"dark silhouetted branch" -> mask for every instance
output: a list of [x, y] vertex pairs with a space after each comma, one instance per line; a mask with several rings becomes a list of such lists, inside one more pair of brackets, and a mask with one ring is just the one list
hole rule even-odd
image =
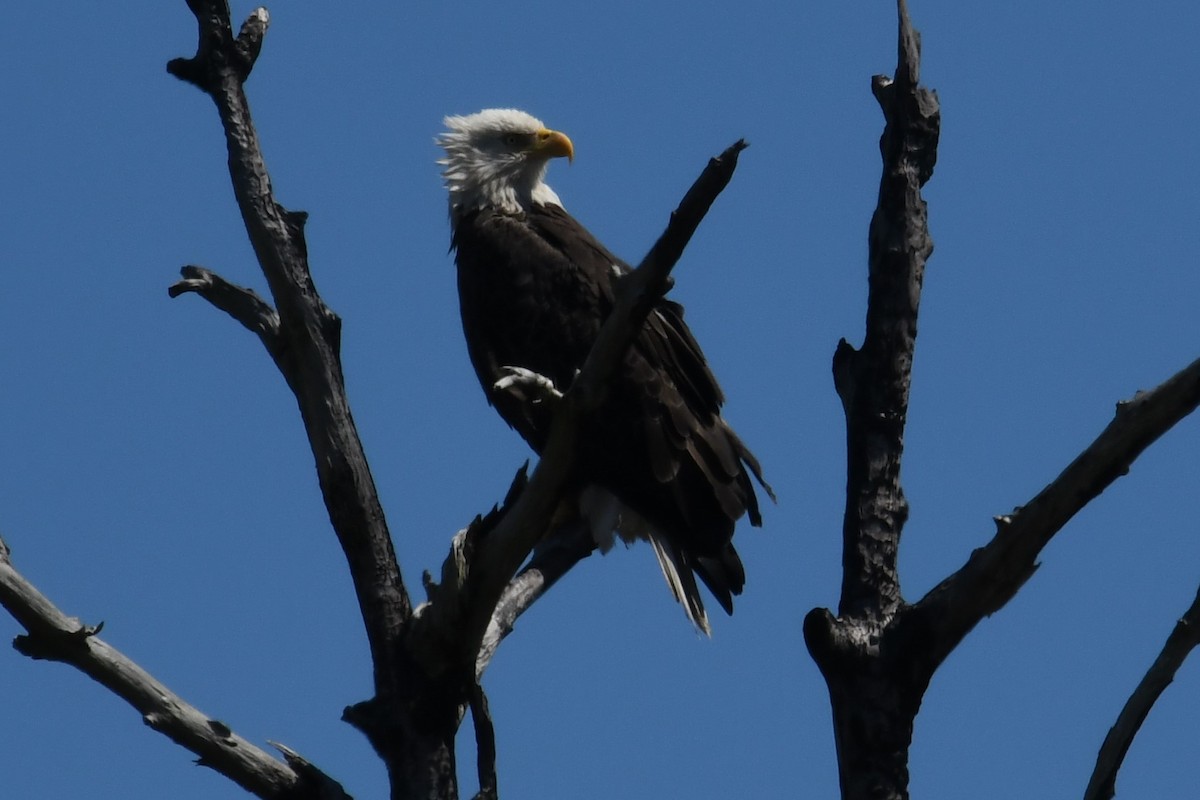
[[1158, 656], [1123, 708], [1115, 724], [1106, 737], [1100, 750], [1095, 768], [1084, 795], [1084, 800], [1110, 800], [1115, 794], [1116, 777], [1132, 742], [1156, 701], [1170, 683], [1190, 652], [1200, 644], [1200, 590], [1191, 605], [1175, 626]]
[[901, 2], [896, 77], [875, 76], [871, 87], [887, 121], [879, 144], [884, 163], [877, 204], [869, 229], [869, 292], [864, 343], [857, 351], [843, 339], [834, 357], [835, 386], [846, 410], [848, 484], [843, 530], [843, 578], [839, 615], [866, 613], [883, 619], [895, 613], [901, 600], [896, 561], [899, 539], [909, 509], [899, 481], [924, 265], [934, 247], [928, 231], [926, 205], [919, 191], [932, 175], [939, 135], [940, 113], [935, 93], [919, 86], [919, 39]]
[[[330, 800], [349, 797], [336, 782], [298, 756], [285, 763], [231, 731], [226, 725], [196, 709], [132, 661], [96, 635], [104, 625], [88, 626], [66, 615], [12, 567], [8, 546], [0, 539], [0, 603], [28, 632], [16, 638], [13, 647], [26, 656], [60, 662], [73, 666], [113, 692], [141, 714], [146, 724], [197, 755], [199, 764], [214, 769], [258, 797], [274, 800]], [[307, 765], [305, 769], [296, 769], [299, 762]]]
[[1025, 505], [997, 519], [997, 533], [987, 545], [975, 551], [964, 566], [933, 589], [911, 609], [911, 623], [922, 628], [935, 644], [929, 656], [939, 663], [980, 620], [1003, 607], [1035, 571], [1037, 557], [1054, 535], [1078, 512], [1118, 478], [1126, 474], [1135, 459], [1168, 430], [1200, 405], [1200, 358], [1156, 388], [1136, 395], [1132, 400], [1119, 404], [1115, 416], [1102, 433], [1052, 482]]
[[833, 381], [845, 412], [847, 432], [847, 488], [843, 527], [843, 576], [837, 615], [824, 608], [813, 609], [804, 620], [805, 642], [829, 686], [843, 800], [907, 800], [907, 760], [914, 719], [930, 675], [911, 669], [905, 644], [896, 640], [894, 623], [904, 609], [897, 565], [899, 541], [909, 510], [899, 479], [925, 262], [933, 250], [921, 188], [933, 174], [940, 128], [940, 111], [935, 93], [920, 86], [920, 45], [904, 0], [898, 0], [897, 66], [893, 77], [875, 76], [871, 89], [886, 118], [880, 145], [883, 164], [877, 206], [870, 223], [868, 262], [869, 291], [863, 347], [856, 349], [843, 338], [833, 357]]
[[252, 290], [231, 283], [212, 271], [198, 266], [189, 265], [181, 268], [182, 279], [169, 288], [168, 295], [173, 298], [189, 292], [198, 294], [218, 309], [222, 310], [260, 338], [274, 360], [278, 362], [280, 357], [279, 317], [271, 306]]
[[494, 728], [486, 695], [479, 684], [475, 683], [471, 688], [469, 703], [476, 735], [477, 767], [479, 790], [473, 800], [498, 800], [498, 787], [496, 767], [496, 745]]
[[619, 281], [613, 309], [604, 325], [568, 395], [569, 401], [580, 407], [576, 413], [588, 413], [598, 407], [603, 397], [603, 388], [641, 330], [653, 306], [670, 289], [670, 274], [686, 246], [718, 196], [729, 183], [737, 167], [739, 154], [749, 145], [743, 140], [738, 140], [716, 157], [712, 158], [671, 215], [667, 227], [635, 270]]
[[[875, 76], [871, 87], [886, 119], [880, 144], [883, 166], [877, 204], [869, 229], [869, 291], [864, 342], [860, 350], [842, 339], [833, 358], [833, 380], [847, 419], [847, 495], [843, 526], [843, 578], [838, 617], [818, 608], [806, 623], [806, 638], [817, 662], [831, 668], [835, 654], [825, 649], [854, 641], [869, 642], [901, 607], [900, 583], [896, 565], [899, 540], [909, 510], [900, 483], [900, 470], [924, 266], [933, 249], [921, 187], [931, 177], [939, 135], [940, 113], [935, 93], [919, 86], [919, 36], [912, 27], [904, 0], [898, 4], [898, 56], [895, 77]], [[866, 625], [861, 634], [833, 631], [831, 625]]]

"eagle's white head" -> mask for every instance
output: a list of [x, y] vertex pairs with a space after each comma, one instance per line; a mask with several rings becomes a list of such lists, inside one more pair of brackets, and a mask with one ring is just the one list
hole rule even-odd
[[513, 109], [489, 109], [467, 116], [448, 116], [443, 120], [448, 130], [437, 136], [436, 143], [446, 151], [446, 158], [439, 160], [450, 197], [451, 211], [460, 213], [478, 208], [492, 207], [507, 213], [518, 213], [534, 204], [561, 204], [557, 195], [543, 181], [550, 158], [563, 156], [573, 159], [573, 144], [565, 134], [547, 129], [540, 120], [524, 112]]

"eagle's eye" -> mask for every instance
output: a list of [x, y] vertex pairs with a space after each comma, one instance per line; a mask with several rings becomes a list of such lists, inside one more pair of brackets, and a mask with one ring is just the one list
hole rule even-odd
[[515, 133], [510, 133], [504, 136], [504, 140], [505, 144], [511, 147], [517, 146], [521, 141], [521, 137]]

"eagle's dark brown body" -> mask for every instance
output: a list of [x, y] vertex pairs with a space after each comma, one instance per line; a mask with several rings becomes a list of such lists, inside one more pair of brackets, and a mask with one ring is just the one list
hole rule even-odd
[[[732, 611], [732, 596], [741, 592], [746, 576], [731, 541], [736, 521], [747, 512], [753, 525], [761, 522], [751, 475], [762, 481], [757, 461], [719, 414], [723, 396], [676, 303], [660, 300], [614, 378], [603, 408], [582, 434], [579, 453], [580, 488], [592, 482], [607, 490], [657, 531], [671, 558], [685, 566], [683, 579], [695, 594], [692, 570], [701, 577], [727, 612]], [[452, 211], [462, 322], [471, 359], [489, 401], [538, 453], [544, 446], [552, 410], [546, 403], [524, 403], [517, 394], [495, 389], [505, 367], [521, 367], [551, 379], [558, 390], [566, 392], [585, 359], [611, 307], [616, 276], [629, 270], [557, 204], [534, 204], [517, 214], [485, 208]]]

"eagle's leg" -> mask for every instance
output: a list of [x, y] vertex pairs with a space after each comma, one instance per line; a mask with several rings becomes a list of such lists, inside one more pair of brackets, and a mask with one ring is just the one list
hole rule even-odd
[[555, 402], [561, 399], [563, 395], [549, 378], [526, 368], [514, 366], [503, 366], [500, 371], [505, 374], [493, 384], [493, 389], [498, 392], [505, 392], [524, 402], [534, 403]]

